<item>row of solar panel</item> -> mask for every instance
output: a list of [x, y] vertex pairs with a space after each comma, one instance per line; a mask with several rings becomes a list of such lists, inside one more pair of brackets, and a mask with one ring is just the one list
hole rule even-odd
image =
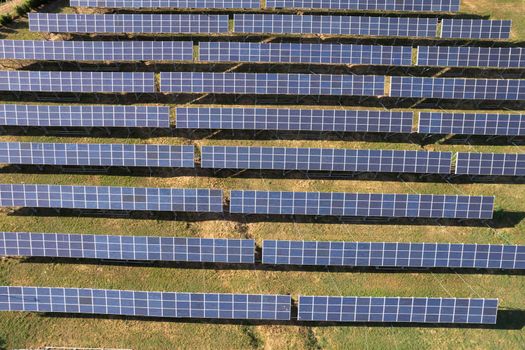
[[[290, 63], [375, 65], [412, 66], [412, 46], [355, 45], [333, 44], [272, 43], [226, 42], [200, 42], [197, 61], [205, 62]], [[193, 43], [186, 41], [105, 41], [101, 42], [87, 41], [43, 41], [21, 40], [0, 40], [0, 59], [48, 60], [73, 61], [194, 61]], [[506, 48], [419, 46], [417, 50], [417, 66], [433, 66], [503, 68], [525, 68], [525, 49], [520, 47]]]
[[29, 27], [31, 31], [40, 32], [89, 33], [136, 33], [159, 34], [222, 34], [226, 33], [245, 34], [310, 34], [397, 37], [412, 37], [458, 39], [509, 39], [512, 25], [511, 20], [445, 19], [441, 20], [441, 30], [438, 35], [438, 18], [400, 17], [331, 16], [266, 14], [234, 14], [233, 19], [233, 32], [229, 30], [229, 15], [172, 14], [108, 14], [102, 15], [39, 13], [29, 13]]
[[[429, 174], [451, 174], [453, 152], [406, 151], [398, 150], [362, 150], [340, 149], [304, 148], [211, 146], [203, 146], [201, 150], [201, 167], [215, 169], [297, 170], [304, 171], [418, 173]], [[0, 142], [0, 163], [22, 165], [104, 166], [147, 167], [176, 167], [195, 168], [195, 155], [194, 146], [141, 145], [131, 144], [83, 144]], [[470, 175], [490, 175], [525, 176], [525, 154], [465, 153], [460, 151], [456, 156], [455, 174]]]
[[[438, 268], [463, 268], [525, 270], [525, 246], [509, 245], [447, 243], [356, 242], [328, 241], [297, 241], [263, 240], [262, 247], [262, 263], [274, 265], [346, 266], [351, 267]], [[69, 234], [17, 232], [0, 232], [0, 256], [101, 259], [108, 260], [192, 262], [201, 263], [255, 263], [255, 240], [166, 237]]]
[[[286, 192], [231, 190], [229, 213], [236, 214], [279, 215], [342, 216], [401, 218], [492, 219], [494, 207], [494, 196], [480, 196], [417, 194], [379, 194], [357, 193], [315, 192]], [[96, 186], [78, 186], [15, 184], [0, 184], [0, 207], [19, 207], [140, 211], [199, 212], [223, 213], [223, 190], [197, 189], [145, 188]]]
[[[228, 319], [278, 320], [287, 321], [291, 319], [291, 295], [212, 294], [202, 293], [156, 292], [94, 289], [0, 286], [0, 311], [19, 311], [57, 313], [68, 313], [185, 318]], [[298, 306], [298, 321], [365, 322], [457, 323], [486, 324], [495, 324], [497, 320], [498, 299], [432, 298], [367, 297], [342, 297], [300, 296]]]

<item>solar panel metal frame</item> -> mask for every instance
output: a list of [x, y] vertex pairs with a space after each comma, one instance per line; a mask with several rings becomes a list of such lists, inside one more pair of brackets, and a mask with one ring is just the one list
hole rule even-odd
[[455, 173], [459, 175], [473, 175], [496, 176], [525, 176], [525, 154], [509, 153], [486, 153], [460, 152], [457, 155], [455, 169]]
[[166, 8], [170, 9], [174, 8], [181, 9], [260, 9], [260, 0], [173, 0], [70, 0], [70, 6], [75, 7], [117, 8], [131, 8], [135, 9], [158, 8]]
[[460, 0], [406, 0], [402, 2], [391, 0], [376, 0], [374, 1], [366, 0], [279, 0], [266, 0], [266, 8], [304, 9], [340, 10], [385, 11], [400, 11], [405, 12], [409, 11], [420, 12], [456, 12], [460, 10]]
[[20, 311], [54, 313], [112, 315], [175, 318], [221, 319], [286, 320], [290, 320], [291, 297], [287, 295], [237, 294], [162, 292], [69, 288], [0, 286], [0, 311]]
[[429, 46], [418, 46], [417, 66], [444, 67], [469, 67], [519, 69], [520, 68], [525, 68], [525, 49], [518, 47], [469, 47], [465, 46], [461, 47]]
[[509, 39], [512, 25], [512, 20], [491, 20], [469, 19], [443, 19], [441, 22], [441, 27], [440, 38], [453, 39], [489, 39], [493, 40], [498, 39]]

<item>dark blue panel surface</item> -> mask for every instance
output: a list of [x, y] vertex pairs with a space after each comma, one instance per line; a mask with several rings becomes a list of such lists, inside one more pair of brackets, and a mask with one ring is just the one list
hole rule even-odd
[[459, 11], [460, 7], [460, 0], [406, 0], [402, 1], [396, 0], [310, 0], [266, 0], [266, 7], [271, 8], [313, 9], [349, 10], [391, 11], [405, 11], [446, 12], [452, 12]]
[[525, 49], [520, 47], [501, 48], [481, 47], [454, 47], [432, 46], [419, 46], [418, 51], [417, 66], [423, 66], [446, 67], [476, 67], [499, 68], [525, 68]]
[[481, 39], [509, 39], [512, 24], [512, 20], [490, 20], [468, 19], [442, 19], [441, 38]]
[[476, 175], [503, 176], [525, 176], [525, 154], [508, 154], [486, 153], [465, 153], [461, 152], [457, 154], [457, 160], [455, 170], [455, 174]]
[[240, 9], [251, 8], [255, 9], [260, 8], [260, 0], [70, 0], [70, 6], [79, 7], [90, 7], [113, 8], [165, 8], [170, 9], [177, 8], [216, 9]]

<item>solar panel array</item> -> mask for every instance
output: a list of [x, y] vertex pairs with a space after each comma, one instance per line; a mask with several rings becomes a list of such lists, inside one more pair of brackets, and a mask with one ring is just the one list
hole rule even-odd
[[73, 186], [18, 184], [0, 184], [0, 206], [7, 207], [63, 208], [74, 209], [123, 210], [146, 211], [215, 212], [223, 212], [222, 190], [198, 189], [151, 188], [116, 187], [100, 186]]
[[503, 176], [525, 176], [525, 154], [510, 154], [484, 153], [458, 152], [457, 157], [455, 171], [456, 174], [475, 175]]
[[292, 192], [248, 191], [233, 190], [230, 194], [230, 213], [280, 215], [346, 216], [414, 218], [488, 219], [493, 217], [494, 197], [420, 194], [383, 194], [319, 192]]
[[46, 92], [66, 92], [89, 93], [151, 93], [155, 92], [155, 88], [154, 73], [126, 72], [74, 72], [52, 71], [0, 71], [0, 91]]
[[525, 80], [515, 79], [479, 79], [457, 78], [444, 78], [395, 76], [391, 78], [391, 89], [390, 96], [395, 97], [418, 98], [455, 99], [484, 100], [525, 100]]
[[352, 242], [263, 240], [262, 264], [302, 265], [366, 267], [457, 268], [497, 269], [525, 269], [525, 246], [478, 244], [430, 243], [378, 242]]
[[68, 288], [30, 287], [5, 287], [0, 287], [0, 311], [21, 311], [55, 313], [69, 313], [138, 316], [184, 318], [273, 320], [290, 320], [291, 296], [281, 295], [222, 294], [158, 292]]
[[448, 67], [475, 67], [498, 68], [525, 68], [525, 49], [517, 47], [506, 48], [484, 47], [455, 47], [433, 46], [418, 46], [417, 66]]
[[299, 296], [299, 302], [298, 321], [363, 322], [400, 322], [423, 323], [456, 323], [479, 324], [495, 324], [497, 319], [498, 299], [471, 299], [449, 298], [411, 298], [389, 297], [347, 297], [325, 296]]
[[169, 8], [167, 9], [177, 8], [190, 9], [188, 8], [205, 9], [255, 9], [260, 8], [260, 0], [70, 0], [70, 6], [81, 7], [115, 8]]
[[441, 38], [475, 39], [509, 39], [512, 24], [512, 20], [490, 20], [468, 19], [443, 19], [441, 23]]
[[220, 33], [228, 33], [228, 15], [222, 15], [176, 14], [106, 14], [102, 15], [92, 14], [65, 14], [43, 13], [29, 13], [29, 31], [38, 32], [89, 33], [128, 33], [161, 34]]
[[313, 9], [348, 10], [361, 10], [384, 11], [417, 11], [421, 12], [425, 11], [432, 12], [454, 12], [459, 11], [460, 5], [460, 0], [407, 0], [403, 1], [389, 0], [376, 0], [372, 1], [368, 0], [266, 0], [266, 7], [271, 8]]
[[281, 170], [325, 171], [374, 172], [425, 173], [450, 174], [452, 153], [448, 152], [407, 151], [387, 150], [361, 150], [339, 149], [303, 148], [263, 147], [203, 146], [201, 150], [201, 167], [205, 168], [228, 169], [258, 169]]
[[137, 236], [101, 235], [17, 232], [0, 232], [0, 256], [48, 257], [98, 259], [142, 261], [166, 261], [220, 263], [254, 263], [255, 247], [255, 240], [194, 238], [174, 237]]
[[412, 62], [412, 48], [407, 46], [352, 45], [328, 44], [277, 43], [221, 42], [200, 42], [199, 47], [199, 61], [208, 62], [241, 62], [264, 63], [298, 63], [321, 64], [339, 64], [382, 65], [411, 66]]
[[235, 14], [234, 19], [234, 33], [287, 34], [316, 34], [339, 35], [411, 37], [436, 37], [438, 18], [376, 17], [348, 16], [322, 16], [300, 15], [262, 14]]
[[166, 61], [193, 61], [193, 43], [189, 41], [104, 41], [100, 42], [96, 41], [46, 41], [24, 40], [0, 40], [0, 59], [48, 60], [65, 61], [145, 61], [149, 60]]

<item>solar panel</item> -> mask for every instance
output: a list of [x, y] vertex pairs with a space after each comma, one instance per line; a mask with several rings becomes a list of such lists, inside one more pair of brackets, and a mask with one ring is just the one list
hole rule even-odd
[[290, 320], [291, 297], [287, 295], [233, 294], [162, 292], [67, 288], [31, 287], [24, 287], [2, 286], [0, 290], [0, 311], [20, 311], [54, 313], [65, 313], [136, 316], [180, 318], [282, 320]]
[[420, 98], [459, 99], [478, 100], [525, 100], [525, 80], [513, 79], [476, 79], [454, 78], [408, 77], [391, 77], [391, 89], [390, 96], [395, 97]]
[[321, 149], [317, 148], [296, 148], [264, 147], [202, 146], [201, 151], [201, 168], [228, 169], [258, 169], [281, 170], [364, 172], [431, 173], [444, 174], [450, 174], [452, 154], [451, 152], [441, 152], [382, 150]]
[[335, 216], [393, 217], [475, 219], [492, 219], [494, 203], [494, 197], [484, 196], [435, 195], [429, 194], [385, 194], [314, 192], [299, 192], [255, 191], [233, 190], [230, 194], [230, 212], [245, 214]]
[[264, 14], [235, 14], [234, 19], [234, 33], [287, 34], [316, 34], [339, 35], [380, 36], [411, 37], [436, 37], [438, 20], [434, 18], [382, 17], [342, 16], [327, 16]]
[[176, 128], [203, 129], [269, 130], [294, 131], [362, 132], [411, 133], [413, 120], [413, 112], [406, 112], [375, 110], [334, 110], [312, 109], [283, 109], [261, 108], [176, 108]]
[[169, 107], [143, 106], [81, 105], [77, 106], [55, 105], [30, 105], [8, 104], [0, 104], [0, 125], [19, 126], [60, 127], [141, 127], [164, 128], [170, 127], [170, 114]]
[[0, 184], [0, 206], [7, 207], [25, 207], [78, 209], [156, 211], [205, 212], [223, 212], [222, 190], [196, 189], [151, 188], [116, 187], [100, 186], [71, 186], [49, 185], [17, 184]]
[[325, 296], [299, 296], [299, 302], [298, 321], [359, 322], [397, 322], [420, 323], [459, 323], [482, 324], [495, 324], [497, 319], [498, 299], [429, 298], [377, 297], [347, 297]]
[[194, 146], [145, 145], [133, 144], [92, 144], [58, 143], [0, 142], [0, 163], [9, 164], [84, 166], [114, 166], [137, 167], [175, 167], [194, 168]]
[[193, 43], [188, 41], [45, 41], [23, 40], [0, 40], [0, 59], [48, 60], [63, 61], [147, 61], [151, 60], [162, 61], [193, 61]]
[[424, 11], [433, 12], [457, 12], [460, 8], [460, 0], [406, 0], [402, 1], [390, 0], [376, 0], [372, 1], [368, 0], [266, 0], [266, 8], [281, 8], [304, 9], [320, 9], [343, 10], [359, 10], [382, 11], [415, 11], [420, 12]]
[[458, 113], [436, 112], [421, 112], [419, 116], [419, 133], [434, 134], [461, 134], [484, 135], [497, 135], [514, 136], [525, 135], [525, 114], [502, 114], [480, 113]]
[[160, 91], [167, 93], [207, 93], [230, 94], [273, 94], [296, 95], [332, 95], [341, 96], [345, 95], [360, 96], [375, 96], [384, 95], [385, 76], [365, 75], [294, 74], [266, 73], [212, 73], [190, 72], [161, 72], [160, 77]]
[[87, 7], [110, 8], [180, 8], [187, 9], [191, 8], [202, 9], [246, 9], [251, 8], [256, 9], [260, 8], [260, 0], [70, 0], [70, 6], [75, 7]]
[[155, 92], [155, 86], [154, 73], [124, 72], [75, 72], [53, 71], [0, 71], [0, 91], [55, 92], [101, 93], [151, 93]]
[[254, 263], [255, 247], [255, 241], [246, 239], [221, 239], [170, 237], [102, 235], [18, 232], [0, 232], [0, 256], [79, 258], [140, 261], [166, 261], [189, 262], [218, 263]]
[[217, 33], [228, 33], [228, 15], [171, 14], [66, 14], [44, 13], [29, 13], [29, 25], [30, 31], [37, 32], [53, 32], [76, 33], [135, 33], [154, 34]]
[[475, 39], [509, 39], [512, 24], [512, 20], [490, 20], [468, 19], [443, 19], [441, 29], [441, 38]]
[[418, 51], [417, 66], [448, 67], [471, 67], [504, 68], [525, 68], [525, 49], [517, 47], [508, 48], [474, 47], [454, 47], [432, 46], [419, 46]]
[[321, 64], [346, 64], [412, 66], [412, 48], [407, 46], [352, 45], [328, 44], [275, 43], [223, 42], [200, 42], [199, 47], [199, 61], [210, 62], [241, 62], [264, 63], [298, 63]]
[[509, 245], [434, 243], [374, 242], [301, 241], [263, 240], [262, 264], [297, 265], [326, 266], [377, 267], [446, 268], [506, 269], [525, 269], [525, 246]]
[[525, 176], [525, 154], [517, 154], [477, 153], [467, 153], [459, 152], [457, 155], [455, 171], [456, 174], [475, 175], [504, 176]]

